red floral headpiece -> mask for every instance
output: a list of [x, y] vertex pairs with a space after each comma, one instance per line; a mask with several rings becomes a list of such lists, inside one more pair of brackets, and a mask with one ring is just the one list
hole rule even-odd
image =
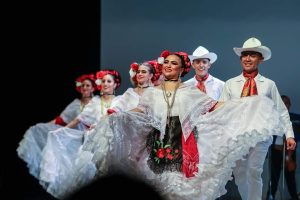
[[159, 64], [163, 64], [165, 58], [169, 56], [170, 55], [176, 55], [181, 58], [182, 62], [182, 66], [184, 69], [184, 70], [181, 75], [181, 77], [182, 77], [188, 73], [191, 69], [191, 63], [187, 53], [185, 52], [171, 52], [167, 50], [164, 50], [160, 55], [160, 56], [157, 61], [158, 61]]
[[152, 78], [151, 81], [153, 83], [158, 79], [161, 74], [162, 70], [161, 71], [162, 65], [160, 64], [155, 60], [150, 60], [152, 61], [147, 61], [143, 63], [140, 64], [135, 62], [130, 65], [130, 70], [129, 72], [131, 79], [135, 85], [136, 83], [137, 85], [136, 73], [139, 67], [140, 66], [146, 63], [152, 66], [154, 73]]
[[155, 71], [155, 72], [151, 80], [153, 81], [151, 82], [153, 82], [157, 81], [162, 73], [162, 65], [157, 62], [157, 60], [151, 60], [146, 63], [148, 63], [154, 67]]
[[136, 62], [135, 62], [131, 64], [130, 67], [130, 71], [129, 72], [130, 76], [132, 79], [136, 77], [136, 73], [140, 65], [141, 64], [139, 64]]
[[100, 92], [102, 89], [102, 85], [101, 85], [103, 77], [108, 74], [112, 75], [116, 84], [116, 89], [120, 86], [121, 82], [121, 77], [119, 73], [115, 70], [107, 69], [109, 70], [103, 70], [96, 72], [96, 80], [95, 82], [97, 86], [97, 88]]
[[81, 92], [81, 88], [82, 84], [83, 81], [88, 79], [89, 80], [91, 81], [94, 88], [96, 88], [95, 79], [95, 78], [94, 74], [84, 74], [82, 75], [76, 79], [76, 90], [79, 92]]

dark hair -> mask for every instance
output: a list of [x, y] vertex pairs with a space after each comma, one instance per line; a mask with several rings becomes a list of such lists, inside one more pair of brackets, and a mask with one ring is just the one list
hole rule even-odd
[[291, 102], [290, 98], [286, 95], [281, 95], [281, 97], [283, 101], [287, 107], [289, 109], [291, 106]]
[[[122, 199], [145, 199], [143, 198], [154, 200], [163, 200], [160, 194], [153, 187], [142, 180], [122, 174], [114, 174], [102, 177], [98, 179], [92, 183], [82, 188], [67, 198], [69, 200], [73, 200], [96, 199], [115, 199], [119, 198], [120, 193], [122, 195]], [[117, 192], [111, 192], [111, 188], [116, 188]], [[108, 194], [109, 198], [106, 198]]]

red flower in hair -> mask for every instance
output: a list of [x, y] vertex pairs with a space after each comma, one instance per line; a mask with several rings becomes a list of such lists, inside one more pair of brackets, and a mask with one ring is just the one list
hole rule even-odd
[[129, 71], [130, 77], [135, 84], [137, 81], [136, 77], [136, 73], [139, 67], [139, 64], [135, 62], [130, 65], [130, 70]]
[[139, 64], [135, 62], [131, 64], [130, 67], [132, 70], [132, 71], [136, 72], [138, 69], [139, 68]]
[[171, 54], [170, 51], [166, 50], [162, 51], [164, 52], [161, 52], [160, 56], [165, 58]]
[[82, 75], [76, 79], [76, 90], [79, 92], [81, 92], [81, 86], [83, 81], [88, 79], [89, 80], [92, 82], [93, 87], [97, 88], [96, 87], [95, 82], [95, 78], [94, 74], [84, 74]]
[[154, 82], [159, 79], [159, 78], [162, 73], [162, 65], [157, 62], [157, 60], [152, 60], [147, 62], [154, 67], [155, 73], [152, 78], [152, 80], [151, 78], [152, 82]]
[[104, 71], [99, 71], [96, 73], [96, 77], [97, 79], [101, 79], [102, 80], [104, 76], [108, 74], [108, 71], [106, 70], [102, 70]]
[[177, 54], [183, 57], [184, 61], [186, 66], [188, 67], [192, 64], [191, 63], [189, 59], [188, 54], [184, 52], [174, 52]]

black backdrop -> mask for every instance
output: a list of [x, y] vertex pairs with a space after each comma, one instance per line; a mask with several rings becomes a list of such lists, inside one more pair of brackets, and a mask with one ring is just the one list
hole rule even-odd
[[16, 5], [12, 5], [12, 10], [7, 16], [10, 20], [8, 27], [9, 31], [8, 38], [9, 44], [6, 50], [8, 53], [7, 59], [9, 64], [2, 66], [7, 70], [1, 75], [7, 77], [9, 81], [2, 81], [2, 99], [5, 99], [3, 106], [2, 113], [5, 120], [2, 124], [3, 127], [1, 143], [1, 177], [0, 181], [1, 195], [2, 200], [5, 193], [12, 199], [52, 199], [39, 185], [37, 180], [30, 176], [24, 162], [17, 157], [16, 149], [26, 130], [31, 126], [39, 122], [46, 122], [52, 119], [62, 111], [64, 107], [76, 97], [77, 93], [75, 90], [74, 83], [76, 77], [83, 73], [89, 73], [99, 70], [100, 56], [100, 1], [85, 1], [55, 2], [49, 1], [41, 3], [19, 3]]

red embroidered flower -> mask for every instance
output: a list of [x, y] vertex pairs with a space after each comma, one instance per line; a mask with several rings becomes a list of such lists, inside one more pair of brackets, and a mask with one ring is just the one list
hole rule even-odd
[[166, 158], [167, 157], [170, 161], [171, 160], [173, 159], [173, 155], [171, 154], [167, 154]]
[[163, 158], [165, 154], [165, 150], [162, 148], [158, 149], [158, 151], [156, 153], [157, 157], [161, 159], [162, 158]]
[[166, 153], [170, 154], [172, 150], [171, 148], [167, 148], [166, 151]]
[[176, 149], [173, 151], [169, 144], [165, 145], [164, 146], [162, 141], [161, 143], [158, 139], [155, 143], [153, 150], [155, 152], [155, 156], [154, 159], [158, 165], [161, 161], [161, 160], [165, 159], [165, 161], [170, 161], [174, 159], [175, 158], [173, 157], [178, 158], [179, 154], [179, 151], [180, 150]]

